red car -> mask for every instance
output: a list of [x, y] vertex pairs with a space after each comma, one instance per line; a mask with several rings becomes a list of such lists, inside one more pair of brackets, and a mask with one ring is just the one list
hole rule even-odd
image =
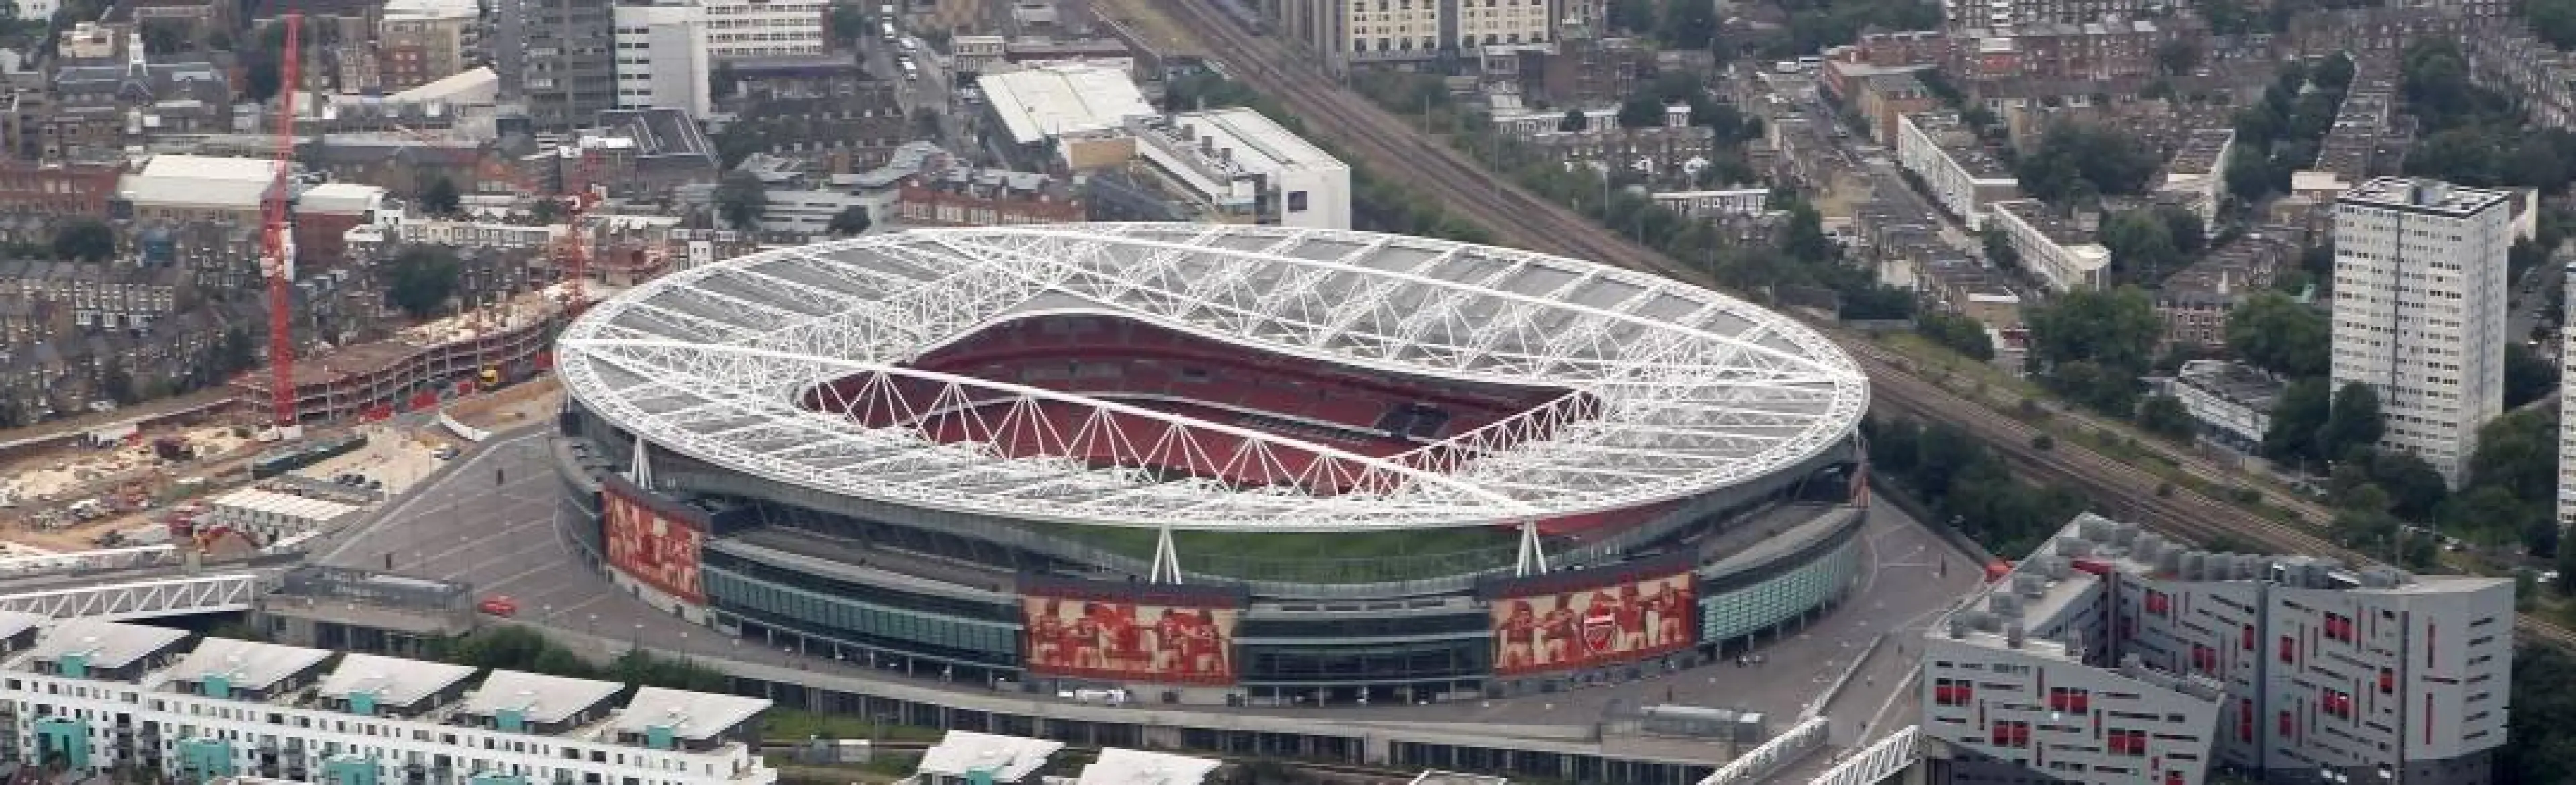
[[487, 614], [504, 617], [514, 616], [518, 609], [516, 602], [507, 596], [494, 595], [486, 598], [479, 605], [480, 611]]

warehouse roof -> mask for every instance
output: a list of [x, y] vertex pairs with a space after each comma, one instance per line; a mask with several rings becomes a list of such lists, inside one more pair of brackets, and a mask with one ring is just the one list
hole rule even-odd
[[118, 189], [122, 197], [138, 205], [238, 209], [256, 209], [276, 179], [277, 163], [265, 159], [164, 154], [152, 156], [137, 173], [126, 176]]
[[1069, 133], [1118, 129], [1126, 118], [1157, 113], [1123, 70], [1075, 62], [983, 77], [978, 83], [1015, 143], [1030, 144]]
[[253, 488], [237, 490], [214, 499], [210, 506], [219, 511], [229, 508], [315, 522], [329, 521], [359, 509], [355, 506], [324, 500]]

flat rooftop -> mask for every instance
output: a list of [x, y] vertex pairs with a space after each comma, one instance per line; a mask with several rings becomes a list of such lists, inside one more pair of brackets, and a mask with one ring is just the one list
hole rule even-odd
[[2184, 363], [2175, 378], [2177, 383], [2186, 385], [2233, 403], [2246, 406], [2258, 412], [2269, 412], [2286, 386], [2284, 382], [2255, 368], [2225, 361], [2197, 360]]
[[1192, 128], [1199, 134], [1214, 137], [1216, 146], [1243, 151], [1233, 162], [1257, 173], [1269, 173], [1290, 168], [1346, 168], [1344, 163], [1254, 110], [1237, 107], [1233, 109], [1178, 113], [1172, 117], [1175, 124]]
[[92, 668], [113, 669], [129, 665], [145, 656], [183, 641], [189, 634], [178, 630], [94, 619], [73, 619], [61, 622], [28, 651], [32, 659], [58, 660], [71, 655], [85, 655], [87, 663]]
[[170, 677], [185, 681], [203, 681], [221, 677], [237, 688], [262, 689], [274, 686], [286, 678], [318, 665], [333, 655], [333, 651], [220, 638], [206, 638], [188, 655], [169, 671]]
[[1059, 64], [983, 77], [978, 83], [990, 106], [1016, 144], [1032, 144], [1065, 134], [1118, 129], [1128, 117], [1157, 114], [1124, 70], [1087, 64]]
[[2391, 177], [2371, 180], [2354, 187], [2338, 197], [2338, 205], [2402, 210], [2458, 218], [2464, 218], [2485, 210], [2505, 205], [2511, 199], [2508, 191], [2455, 185], [2439, 181]]
[[254, 488], [247, 488], [228, 493], [209, 502], [217, 512], [228, 508], [300, 520], [318, 522], [332, 520], [360, 509], [356, 506], [325, 500]]
[[400, 706], [415, 703], [470, 678], [477, 670], [468, 666], [350, 653], [321, 683], [317, 691], [325, 697], [344, 698], [357, 694], [370, 694], [379, 704]]
[[1224, 763], [1220, 760], [1182, 755], [1117, 748], [1104, 748], [1097, 759], [1084, 767], [1076, 781], [1077, 785], [1197, 785], [1206, 781]]
[[640, 687], [614, 721], [613, 728], [622, 733], [644, 734], [657, 727], [668, 728], [675, 738], [695, 741], [711, 739], [755, 716], [770, 704], [766, 699], [648, 687]]
[[2216, 169], [2232, 143], [2236, 132], [2229, 128], [2205, 128], [2189, 131], [2177, 149], [2167, 169], [2169, 175], [2207, 175]]
[[921, 773], [960, 777], [974, 771], [991, 771], [993, 782], [1020, 782], [1045, 766], [1051, 756], [1062, 750], [1065, 744], [1060, 742], [949, 729], [938, 744], [926, 750], [916, 768]]
[[480, 687], [464, 700], [461, 710], [479, 716], [494, 716], [504, 711], [517, 710], [524, 721], [541, 724], [563, 722], [584, 710], [602, 703], [623, 689], [622, 685], [611, 682], [501, 670], [490, 673]]

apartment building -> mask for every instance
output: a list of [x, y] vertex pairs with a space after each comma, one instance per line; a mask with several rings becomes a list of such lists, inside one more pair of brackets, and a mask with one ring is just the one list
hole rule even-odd
[[[2563, 527], [2576, 526], [2576, 396], [2562, 395], [2560, 399], [2561, 433], [2559, 451], [2559, 480], [2555, 506], [2558, 523]], [[2576, 381], [2576, 341], [2561, 341], [2561, 367], [2562, 385]], [[2563, 280], [2569, 294], [2576, 294], [2576, 262], [2570, 262], [2565, 271], [2570, 274]], [[2576, 390], [2576, 387], [2562, 386], [2561, 390]]]
[[2023, 266], [2055, 292], [2100, 289], [2108, 284], [2110, 251], [2098, 242], [2093, 233], [2058, 215], [2049, 205], [2034, 199], [2013, 199], [1991, 203], [1989, 207], [1991, 223], [2004, 231]]
[[589, 125], [599, 112], [616, 106], [613, 3], [608, 0], [497, 0], [497, 32], [494, 53], [502, 100], [522, 102], [531, 121], [541, 129], [564, 130]]
[[2150, 8], [2161, 8], [2163, 4], [2144, 0], [1943, 0], [1944, 27], [1951, 30], [1968, 30], [2056, 25], [2082, 25], [2100, 22], [2107, 18], [2137, 18]]
[[2354, 570], [2317, 558], [2202, 552], [2088, 513], [1933, 629], [1924, 653], [1925, 733], [1943, 740], [1933, 771], [1954, 774], [2023, 771], [2080, 783], [2199, 782], [2212, 769], [2257, 772], [2268, 782], [2462, 785], [2487, 782], [2488, 758], [2504, 739], [2511, 651], [2512, 587], [2508, 579], [2410, 575], [2384, 566]]
[[[0, 711], [15, 733], [7, 751], [23, 763], [44, 762], [84, 776], [102, 776], [123, 766], [158, 772], [172, 781], [207, 781], [230, 777], [339, 782], [628, 782], [676, 785], [769, 785], [778, 779], [756, 752], [757, 719], [768, 700], [645, 687], [619, 705], [623, 684], [444, 664], [216, 638], [190, 643], [186, 631], [96, 620], [71, 620], [57, 624], [11, 656]], [[6, 630], [31, 626], [13, 616]]]
[[1965, 29], [1954, 34], [1959, 40], [1944, 67], [1966, 82], [2011, 80], [2022, 81], [2110, 80], [2152, 77], [2158, 73], [2157, 51], [2165, 44], [2177, 40], [2199, 41], [2206, 29], [2182, 18], [2153, 20], [2130, 17], [2111, 17], [2069, 22], [2037, 22], [2001, 27]]
[[2164, 323], [2163, 346], [2216, 350], [2225, 347], [2225, 321], [2236, 305], [2256, 293], [2269, 289], [2282, 266], [2291, 262], [2299, 249], [2283, 238], [2284, 233], [2249, 234], [2211, 251], [2201, 260], [2170, 275], [2157, 289], [2155, 306], [2160, 320]]
[[2415, 452], [2456, 485], [2475, 446], [2476, 430], [2502, 412], [2503, 345], [2506, 340], [2506, 253], [2512, 237], [2509, 193], [2424, 180], [2381, 178], [2345, 192], [2336, 200], [2332, 380], [2336, 387], [2358, 382], [2377, 389], [2388, 427], [2380, 446]]
[[1962, 124], [1954, 112], [1926, 112], [1900, 116], [1897, 131], [1897, 158], [1901, 166], [1921, 180], [1936, 203], [1966, 224], [1970, 230], [1982, 230], [1986, 219], [1986, 205], [2019, 197], [2018, 182], [2010, 170], [1983, 147], [1973, 131]]
[[621, 5], [614, 10], [616, 94], [615, 107], [622, 110], [661, 108], [684, 110], [692, 120], [705, 120], [713, 110], [711, 42], [707, 7], [694, 0], [680, 0], [649, 5]]
[[1556, 3], [1546, 0], [1286, 0], [1279, 5], [1284, 31], [1301, 37], [1322, 56], [1325, 66], [1336, 73], [1367, 64], [1420, 62], [1474, 54], [1481, 46], [1544, 43], [1554, 40]]
[[477, 3], [454, 0], [397, 0], [387, 3], [378, 22], [376, 49], [382, 82], [387, 91], [398, 91], [429, 84], [467, 70], [481, 44], [481, 20]]
[[825, 54], [824, 17], [830, 3], [820, 0], [702, 0], [707, 28], [707, 46], [711, 57], [717, 60], [768, 57], [807, 56]]
[[2497, 24], [2481, 30], [2479, 35], [2467, 36], [2462, 51], [2476, 82], [2518, 99], [2532, 124], [2543, 128], [2576, 129], [2576, 58], [2537, 38], [2524, 24]]
[[2235, 133], [2232, 128], [2200, 128], [2186, 133], [2167, 164], [2155, 189], [2157, 195], [2181, 206], [2200, 218], [2204, 225], [2214, 225], [2218, 209], [2226, 192], [2225, 180], [2227, 163], [2233, 148]]

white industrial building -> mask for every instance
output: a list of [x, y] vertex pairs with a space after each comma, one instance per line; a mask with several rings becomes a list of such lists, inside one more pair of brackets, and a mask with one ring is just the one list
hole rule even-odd
[[616, 109], [683, 109], [692, 119], [704, 120], [713, 112], [710, 73], [714, 67], [708, 8], [695, 0], [676, 0], [647, 5], [618, 5], [614, 10]]
[[1181, 185], [1222, 214], [1254, 215], [1258, 223], [1307, 228], [1351, 229], [1350, 167], [1256, 111], [1237, 108], [1132, 119], [1126, 126], [1137, 142], [1136, 153], [1170, 181]]
[[2382, 447], [2415, 452], [2456, 485], [2474, 448], [2477, 429], [2502, 413], [2503, 363], [2507, 310], [2507, 251], [2512, 239], [2509, 193], [2432, 181], [2381, 177], [2345, 192], [2336, 200], [2333, 290], [2332, 382], [2337, 389], [2356, 381], [2376, 389], [2387, 424]]
[[77, 777], [103, 776], [123, 765], [159, 771], [171, 782], [246, 777], [334, 783], [411, 782], [501, 784], [584, 782], [641, 785], [773, 785], [778, 777], [757, 754], [757, 720], [768, 700], [645, 687], [618, 706], [621, 684], [496, 670], [476, 681], [473, 668], [208, 637], [190, 649], [185, 631], [94, 620], [61, 622], [7, 662], [9, 677], [0, 689], [0, 711], [14, 730], [19, 760], [52, 762]]
[[976, 82], [1011, 143], [1027, 146], [1044, 144], [1067, 135], [1119, 132], [1130, 118], [1153, 116], [1157, 112], [1123, 70], [1088, 64], [1061, 64], [985, 76]]
[[1954, 112], [1929, 112], [1900, 115], [1898, 125], [1897, 156], [1900, 166], [1922, 180], [1934, 201], [1973, 230], [1983, 229], [1987, 204], [2018, 197], [2018, 181], [2012, 171], [1983, 148], [1974, 132], [1960, 121]]
[[1654, 203], [1689, 218], [1701, 219], [1725, 215], [1756, 216], [1765, 213], [1770, 189], [1761, 185], [1731, 188], [1652, 193], [1651, 198]]
[[2271, 414], [2284, 387], [2280, 380], [2252, 367], [2224, 361], [2196, 360], [2183, 363], [2177, 375], [2165, 385], [2165, 392], [2178, 398], [2199, 426], [2204, 438], [2249, 452], [2259, 447], [2270, 426]]
[[2197, 552], [2148, 531], [2087, 514], [1931, 628], [1921, 654], [1921, 701], [1932, 783], [2025, 781], [2032, 774], [2074, 783], [2197, 785], [2218, 768], [2261, 773], [2266, 781], [2462, 785], [2486, 782], [2490, 756], [2504, 742], [2512, 651], [2513, 589], [2510, 579], [2410, 575], [2384, 566], [2355, 570], [2312, 557]]
[[322, 530], [363, 508], [337, 502], [254, 488], [244, 488], [209, 500], [202, 522], [257, 534], [263, 543], [300, 534]]

